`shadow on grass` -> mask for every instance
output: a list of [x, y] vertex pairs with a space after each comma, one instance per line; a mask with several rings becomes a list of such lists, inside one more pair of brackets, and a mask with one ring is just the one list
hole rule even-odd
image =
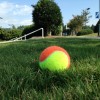
[[32, 84], [33, 82], [32, 88], [33, 88], [37, 91], [50, 91], [48, 92], [53, 91], [51, 90], [55, 87], [53, 86], [60, 87], [64, 88], [65, 86], [68, 87], [66, 86], [68, 79], [67, 81], [68, 75], [67, 77], [66, 71], [62, 72], [52, 72], [48, 70], [43, 70], [39, 68], [38, 62], [34, 63], [35, 68], [34, 66], [33, 68], [33, 62], [30, 66], [32, 70], [34, 74], [35, 73], [33, 77], [33, 79]]

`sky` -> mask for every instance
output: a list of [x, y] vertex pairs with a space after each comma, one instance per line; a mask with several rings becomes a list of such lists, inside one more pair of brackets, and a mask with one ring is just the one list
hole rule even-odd
[[[31, 5], [37, 4], [38, 0], [0, 0], [0, 27], [7, 28], [12, 27], [10, 26], [15, 25], [17, 27], [23, 25], [29, 25], [33, 23], [32, 20], [32, 13], [33, 9]], [[63, 20], [63, 22], [65, 25], [73, 18], [72, 15], [80, 15], [82, 11], [83, 10], [87, 10], [85, 9], [90, 8], [90, 10], [89, 11], [91, 16], [92, 16], [90, 20], [88, 21], [90, 22], [86, 24], [89, 25], [93, 25], [91, 24], [95, 25], [99, 19], [97, 18], [95, 18], [95, 12], [98, 12], [99, 10], [99, 0], [53, 0], [56, 2], [60, 9], [62, 14]]]

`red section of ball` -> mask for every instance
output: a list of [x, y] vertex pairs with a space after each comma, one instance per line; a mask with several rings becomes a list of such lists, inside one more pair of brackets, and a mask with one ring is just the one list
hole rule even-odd
[[68, 53], [67, 54], [66, 50], [58, 46], [51, 46], [45, 49], [44, 50], [41, 54], [39, 60], [42, 61], [46, 59], [49, 55], [56, 51], [61, 51], [65, 53], [68, 57], [70, 60], [70, 57]]

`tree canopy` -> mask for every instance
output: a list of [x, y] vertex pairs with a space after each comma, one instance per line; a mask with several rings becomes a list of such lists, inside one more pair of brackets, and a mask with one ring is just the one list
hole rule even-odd
[[[62, 14], [61, 14], [59, 6], [52, 0], [39, 0], [37, 4], [34, 6], [33, 7], [34, 9], [32, 13], [33, 21], [35, 24], [35, 26], [39, 28], [42, 27], [45, 29], [46, 33], [50, 33], [52, 31], [54, 31], [53, 28], [58, 29], [59, 25], [60, 27], [62, 23]], [[48, 34], [44, 34], [46, 35]]]
[[69, 23], [67, 25], [71, 30], [77, 32], [81, 30], [82, 29], [83, 21], [82, 16], [76, 15], [78, 16], [73, 16], [73, 20], [72, 18]]
[[83, 10], [81, 14], [79, 15], [73, 15], [73, 19], [71, 19], [67, 25], [71, 30], [72, 31], [74, 31], [76, 33], [80, 31], [83, 27], [84, 25], [85, 27], [87, 22], [88, 23], [90, 17], [92, 17], [88, 15], [90, 14], [88, 10]]
[[88, 23], [90, 18], [93, 17], [89, 14], [91, 13], [88, 11], [90, 9], [89, 7], [88, 10], [87, 9], [82, 11], [81, 15], [83, 20], [83, 24], [85, 27], [87, 22]]

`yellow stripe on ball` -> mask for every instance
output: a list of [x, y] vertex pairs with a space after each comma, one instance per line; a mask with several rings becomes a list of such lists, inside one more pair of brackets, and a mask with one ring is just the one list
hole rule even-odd
[[56, 51], [54, 52], [47, 57], [44, 61], [40, 61], [39, 64], [42, 70], [43, 69], [47, 69], [51, 71], [62, 71], [66, 69], [68, 69], [70, 61], [69, 56], [68, 58], [68, 54], [67, 56], [64, 52], [60, 51]]

